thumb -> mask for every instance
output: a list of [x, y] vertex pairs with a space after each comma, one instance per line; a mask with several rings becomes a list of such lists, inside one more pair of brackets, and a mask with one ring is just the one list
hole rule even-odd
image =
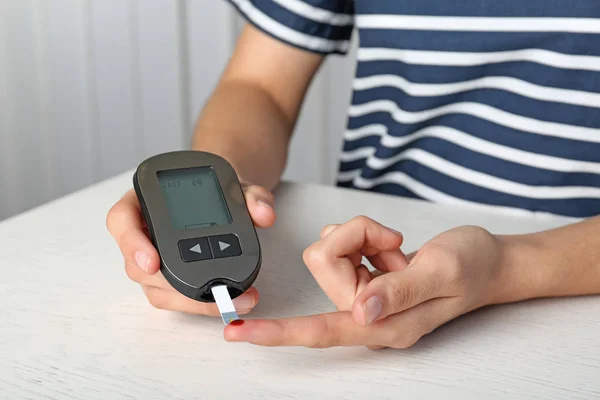
[[364, 326], [392, 315], [404, 311], [440, 295], [439, 290], [440, 285], [432, 267], [426, 266], [415, 266], [410, 268], [381, 275], [372, 280], [356, 298], [352, 307], [352, 314], [355, 321], [359, 324]]
[[255, 185], [244, 185], [243, 188], [248, 209], [255, 226], [262, 228], [266, 228], [270, 227], [274, 224], [276, 219], [275, 206], [275, 198], [272, 193], [263, 187]]

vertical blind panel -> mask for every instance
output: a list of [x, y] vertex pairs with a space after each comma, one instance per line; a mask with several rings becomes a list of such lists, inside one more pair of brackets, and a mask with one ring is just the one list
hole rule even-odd
[[13, 198], [11, 211], [20, 211], [34, 206], [46, 196], [46, 185], [42, 183], [40, 178], [44, 175], [44, 159], [40, 142], [41, 131], [42, 133], [39, 95], [40, 67], [39, 53], [36, 43], [36, 29], [32, 15], [34, 1], [9, 2], [6, 11], [4, 33], [11, 47], [9, 56], [4, 60], [8, 77], [5, 81], [8, 98], [8, 103], [3, 103], [2, 107], [6, 107], [7, 128], [10, 137], [3, 155], [8, 163], [6, 171], [10, 171], [11, 176], [7, 188]]
[[137, 0], [135, 11], [137, 22], [131, 24], [137, 30], [134, 34], [136, 51], [138, 59], [135, 79], [139, 79], [139, 94], [140, 113], [136, 116], [139, 120], [142, 134], [140, 142], [143, 143], [143, 157], [170, 150], [181, 149], [184, 145], [183, 135], [191, 129], [191, 120], [189, 116], [187, 57], [185, 22], [181, 1], [145, 0]]
[[351, 102], [352, 88], [352, 83], [356, 68], [356, 57], [358, 46], [358, 35], [354, 34], [351, 44], [350, 50], [346, 56], [342, 57], [336, 56], [330, 58], [327, 62], [325, 67], [326, 79], [326, 87], [324, 90], [324, 96], [328, 99], [326, 102], [329, 108], [327, 114], [327, 123], [324, 128], [326, 135], [324, 143], [327, 147], [326, 156], [327, 164], [324, 173], [325, 183], [332, 184], [336, 182], [339, 159], [339, 155], [342, 148], [343, 134], [346, 128], [347, 122], [347, 111]]
[[93, 66], [89, 56], [89, 20], [86, 15], [89, 10], [89, 1], [73, 0], [53, 0], [37, 2], [43, 9], [47, 19], [47, 43], [48, 65], [46, 69], [50, 102], [49, 107], [53, 145], [46, 148], [55, 169], [55, 196], [63, 195], [79, 189], [92, 182], [96, 178], [100, 178], [96, 174], [94, 151], [94, 137], [96, 130], [93, 101], [94, 83], [90, 78], [90, 70]]
[[[209, 8], [206, 1], [185, 0], [186, 20], [189, 55], [188, 59], [190, 77], [189, 81], [190, 99], [189, 115], [194, 121], [197, 117], [199, 112], [213, 90], [233, 50], [237, 35], [235, 28], [234, 10], [224, 0], [212, 1]], [[191, 137], [191, 131], [185, 136], [188, 143]]]
[[0, 220], [7, 217], [16, 211], [15, 203], [16, 199], [14, 181], [17, 176], [13, 173], [7, 173], [13, 169], [11, 155], [14, 123], [12, 121], [12, 112], [11, 93], [9, 93], [9, 73], [7, 60], [9, 56], [8, 35], [8, 3], [4, 1], [0, 1], [0, 103], [3, 107], [0, 107], [0, 169], [5, 172], [0, 174], [0, 216]]
[[52, 80], [48, 72], [50, 68], [49, 47], [50, 42], [48, 36], [49, 26], [47, 8], [48, 3], [37, 0], [39, 6], [32, 7], [32, 18], [34, 29], [34, 38], [36, 49], [37, 77], [36, 81], [39, 106], [39, 134], [38, 138], [39, 142], [40, 164], [42, 169], [37, 177], [39, 184], [39, 196], [35, 205], [52, 199], [59, 194], [56, 164], [53, 158], [53, 153], [48, 150], [54, 148], [56, 134], [54, 116], [52, 112], [53, 94], [51, 90], [51, 84]]
[[130, 21], [134, 18], [131, 14], [137, 12], [132, 0], [94, 0], [92, 4], [92, 42], [94, 71], [93, 78], [95, 86], [98, 130], [95, 142], [100, 161], [102, 177], [106, 177], [115, 175], [134, 166], [141, 156], [143, 143], [139, 143], [139, 134], [136, 130], [137, 125], [135, 120], [134, 101], [140, 95], [135, 89], [134, 81], [139, 79], [139, 71], [132, 70], [132, 57], [136, 52], [132, 38], [134, 34]]

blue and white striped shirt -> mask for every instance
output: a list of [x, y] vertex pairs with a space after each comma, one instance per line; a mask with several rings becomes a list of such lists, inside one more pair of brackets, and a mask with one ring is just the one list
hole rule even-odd
[[582, 218], [600, 214], [600, 0], [423, 0], [230, 0], [254, 26], [281, 40], [306, 50], [327, 54], [343, 54], [348, 51], [352, 32], [357, 29], [360, 43], [347, 130], [345, 134], [338, 183], [344, 186], [423, 199], [446, 204], [463, 204]]

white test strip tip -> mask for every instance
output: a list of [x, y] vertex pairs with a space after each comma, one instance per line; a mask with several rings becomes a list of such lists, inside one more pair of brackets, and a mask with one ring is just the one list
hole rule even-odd
[[238, 315], [232, 301], [226, 286], [222, 285], [220, 286], [215, 286], [211, 288], [212, 293], [220, 313], [223, 321], [226, 326], [233, 321], [239, 319]]

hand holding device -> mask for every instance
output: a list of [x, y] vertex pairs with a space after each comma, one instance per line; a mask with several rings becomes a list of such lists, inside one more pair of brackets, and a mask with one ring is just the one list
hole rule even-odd
[[[160, 270], [160, 258], [156, 249], [150, 240], [148, 231], [135, 193], [132, 189], [119, 201], [113, 206], [107, 216], [107, 227], [119, 246], [124, 258], [126, 272], [129, 278], [140, 284], [152, 305], [161, 309], [197, 314], [216, 316], [220, 313], [214, 303], [206, 303], [193, 300], [177, 291], [172, 285], [167, 282]], [[274, 197], [268, 190], [262, 187], [242, 182], [243, 192], [250, 215], [255, 226], [265, 228], [269, 227], [275, 222]], [[238, 313], [243, 314], [250, 312], [259, 300], [259, 295], [255, 288], [251, 287], [244, 293], [233, 300]]]
[[141, 163], [134, 176], [134, 186], [151, 238], [161, 257], [161, 271], [170, 284], [184, 295], [201, 302], [214, 302], [211, 290], [216, 285], [226, 285], [232, 297], [237, 297], [247, 290], [257, 277], [261, 262], [261, 253], [258, 238], [247, 208], [240, 183], [232, 166], [222, 158], [210, 153], [190, 151], [178, 151], [154, 156]]

